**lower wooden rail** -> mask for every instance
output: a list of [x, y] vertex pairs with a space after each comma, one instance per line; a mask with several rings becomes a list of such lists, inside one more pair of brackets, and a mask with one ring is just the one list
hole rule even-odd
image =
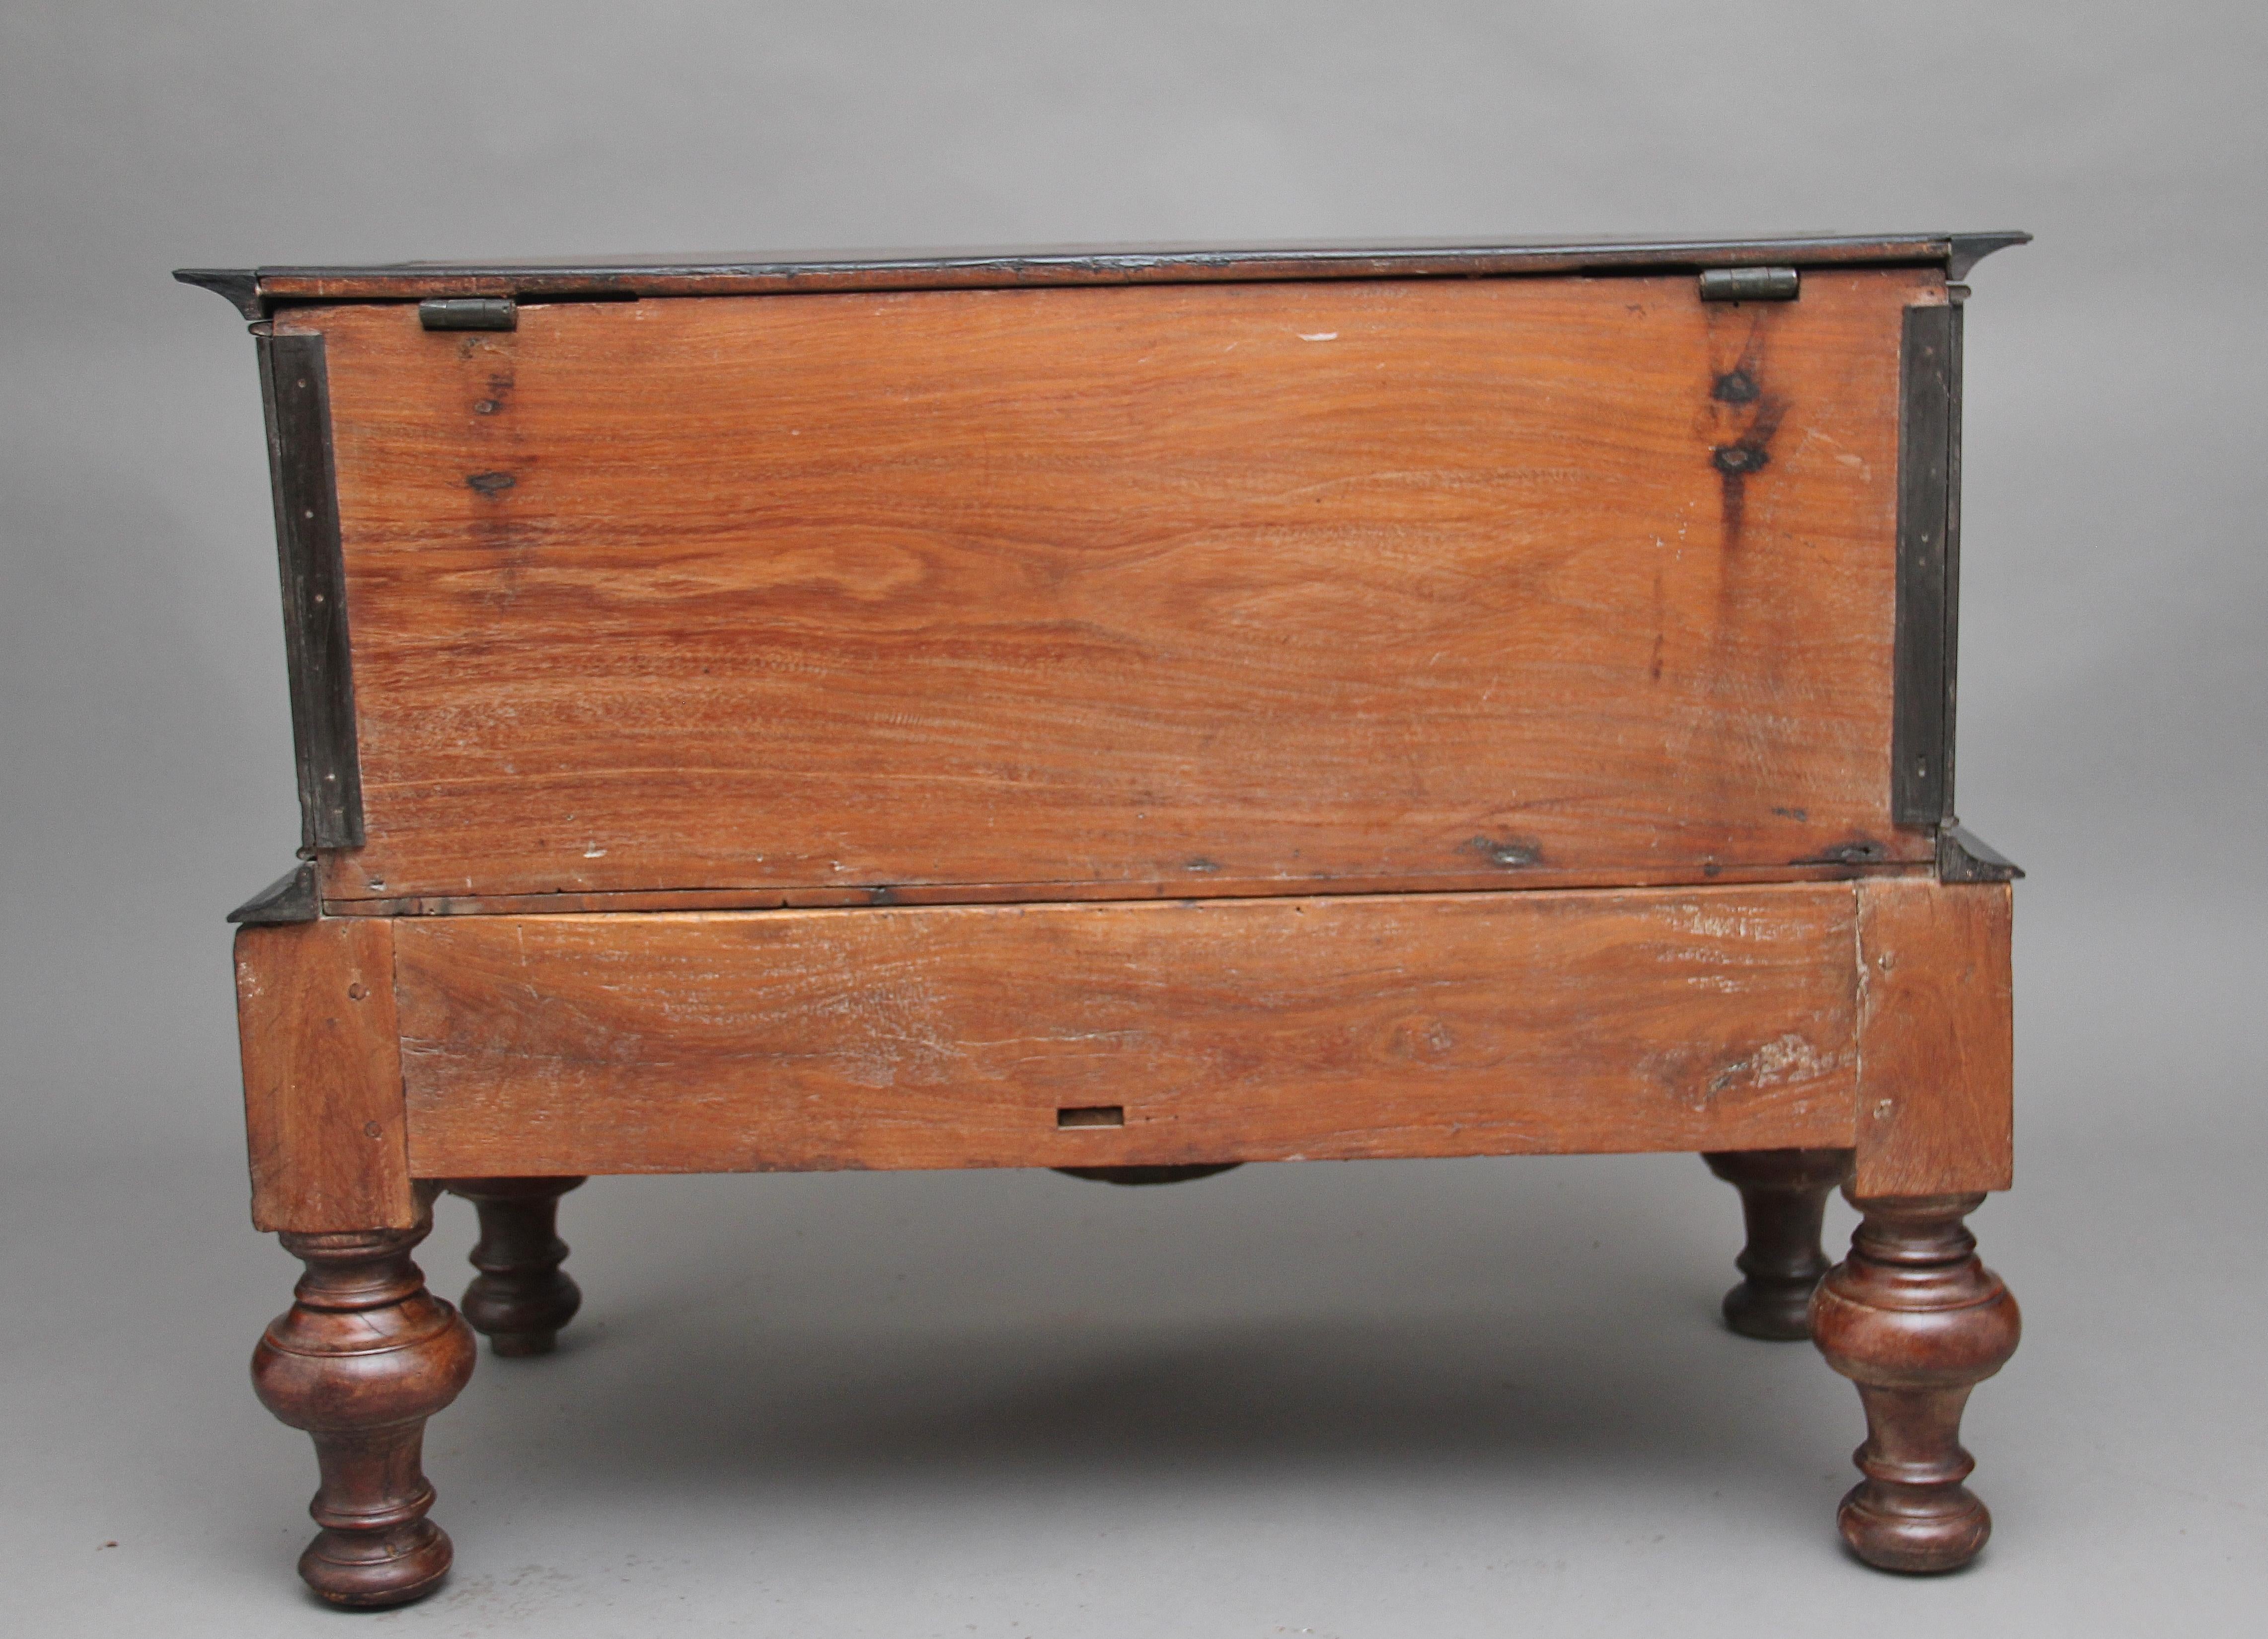
[[407, 1227], [413, 1178], [867, 1168], [1174, 1165], [1211, 1162], [1546, 1153], [1857, 1148], [1859, 1187], [1876, 1194], [2005, 1187], [2007, 1148], [2007, 889], [1897, 880], [1722, 887], [1114, 904], [338, 920], [243, 932], [238, 948], [258, 1222], [274, 1229]]

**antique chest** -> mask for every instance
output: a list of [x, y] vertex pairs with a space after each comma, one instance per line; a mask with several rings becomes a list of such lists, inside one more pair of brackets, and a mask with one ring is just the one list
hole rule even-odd
[[[1749, 1238], [1727, 1316], [1754, 1336], [1811, 1338], [1859, 1388], [1870, 1429], [1841, 1529], [1863, 1558], [1901, 1570], [1965, 1563], [1990, 1529], [1956, 1440], [1962, 1401], [2015, 1347], [2017, 1310], [1962, 1225], [2010, 1170], [2009, 865], [1959, 829], [1952, 807], [1962, 314], [1969, 265], [2020, 233], [1237, 251], [1166, 250], [189, 271], [252, 319], [268, 415], [301, 808], [300, 864], [233, 917], [254, 1214], [308, 1268], [254, 1362], [263, 1401], [314, 1437], [324, 1478], [303, 1575], [337, 1603], [396, 1604], [434, 1587], [450, 1561], [417, 1458], [422, 1430], [473, 1368], [472, 1322], [504, 1353], [541, 1353], [578, 1304], [552, 1226], [559, 1195], [593, 1173], [1050, 1166], [1121, 1183], [1177, 1181], [1239, 1163], [1601, 1151], [1697, 1151], [1742, 1192]], [[427, 1292], [410, 1255], [443, 1186], [471, 1197], [483, 1225], [464, 1316]], [[1840, 1183], [1865, 1216], [1851, 1254], [1830, 1273], [1818, 1245], [1824, 1194]]]

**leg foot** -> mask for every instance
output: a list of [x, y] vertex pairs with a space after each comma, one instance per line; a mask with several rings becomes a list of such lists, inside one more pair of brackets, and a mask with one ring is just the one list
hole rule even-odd
[[1975, 1465], [1959, 1443], [1961, 1416], [1973, 1385], [1998, 1371], [2016, 1349], [2021, 1326], [2017, 1305], [2001, 1281], [1981, 1264], [1962, 1219], [1984, 1199], [1980, 1193], [1853, 1201], [1864, 1215], [1848, 1258], [1824, 1279], [1813, 1301], [1814, 1339], [1831, 1366], [1858, 1384], [1869, 1435], [1853, 1458], [1865, 1478], [1845, 1496], [1837, 1517], [1841, 1533], [1859, 1557], [1879, 1568], [1908, 1572], [1946, 1572], [1970, 1561], [1990, 1537], [1991, 1516], [1962, 1483]]
[[1736, 1186], [1741, 1195], [1746, 1227], [1746, 1247], [1734, 1261], [1745, 1279], [1726, 1294], [1722, 1310], [1731, 1329], [1746, 1336], [1771, 1340], [1799, 1340], [1810, 1337], [1808, 1310], [1813, 1290], [1830, 1266], [1820, 1243], [1826, 1194], [1850, 1176], [1853, 1157], [1849, 1150], [1778, 1149], [1704, 1154], [1703, 1158], [1715, 1175]]
[[470, 1325], [489, 1338], [498, 1356], [530, 1356], [551, 1352], [558, 1334], [580, 1308], [579, 1287], [560, 1267], [571, 1249], [555, 1235], [558, 1197], [584, 1183], [583, 1178], [454, 1179], [446, 1187], [475, 1205], [481, 1234], [469, 1259], [480, 1273], [468, 1287], [460, 1305]]
[[310, 1512], [321, 1528], [299, 1561], [300, 1575], [320, 1597], [341, 1606], [379, 1606], [405, 1604], [433, 1591], [449, 1569], [453, 1549], [446, 1535], [426, 1517], [435, 1495], [421, 1469], [422, 1437], [426, 1419], [452, 1402], [470, 1376], [475, 1341], [452, 1306], [429, 1294], [409, 1254], [431, 1222], [409, 1230], [282, 1235], [283, 1244], [306, 1265], [291, 1310], [269, 1325], [253, 1359], [254, 1392], [275, 1415], [313, 1437], [322, 1480]]

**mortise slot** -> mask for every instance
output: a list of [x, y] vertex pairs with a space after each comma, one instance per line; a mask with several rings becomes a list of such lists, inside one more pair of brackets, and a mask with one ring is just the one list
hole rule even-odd
[[1124, 1124], [1123, 1106], [1068, 1107], [1057, 1108], [1057, 1123], [1059, 1129], [1110, 1127], [1123, 1127]]

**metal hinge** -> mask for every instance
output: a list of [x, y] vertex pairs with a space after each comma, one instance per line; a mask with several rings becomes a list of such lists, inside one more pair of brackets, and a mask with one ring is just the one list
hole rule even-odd
[[512, 297], [461, 297], [429, 299], [420, 302], [418, 311], [421, 326], [427, 331], [514, 331], [517, 326], [517, 304]]
[[1711, 268], [1699, 275], [1699, 295], [1704, 301], [1783, 301], [1798, 299], [1800, 287], [1800, 274], [1794, 267], [1764, 267]]

